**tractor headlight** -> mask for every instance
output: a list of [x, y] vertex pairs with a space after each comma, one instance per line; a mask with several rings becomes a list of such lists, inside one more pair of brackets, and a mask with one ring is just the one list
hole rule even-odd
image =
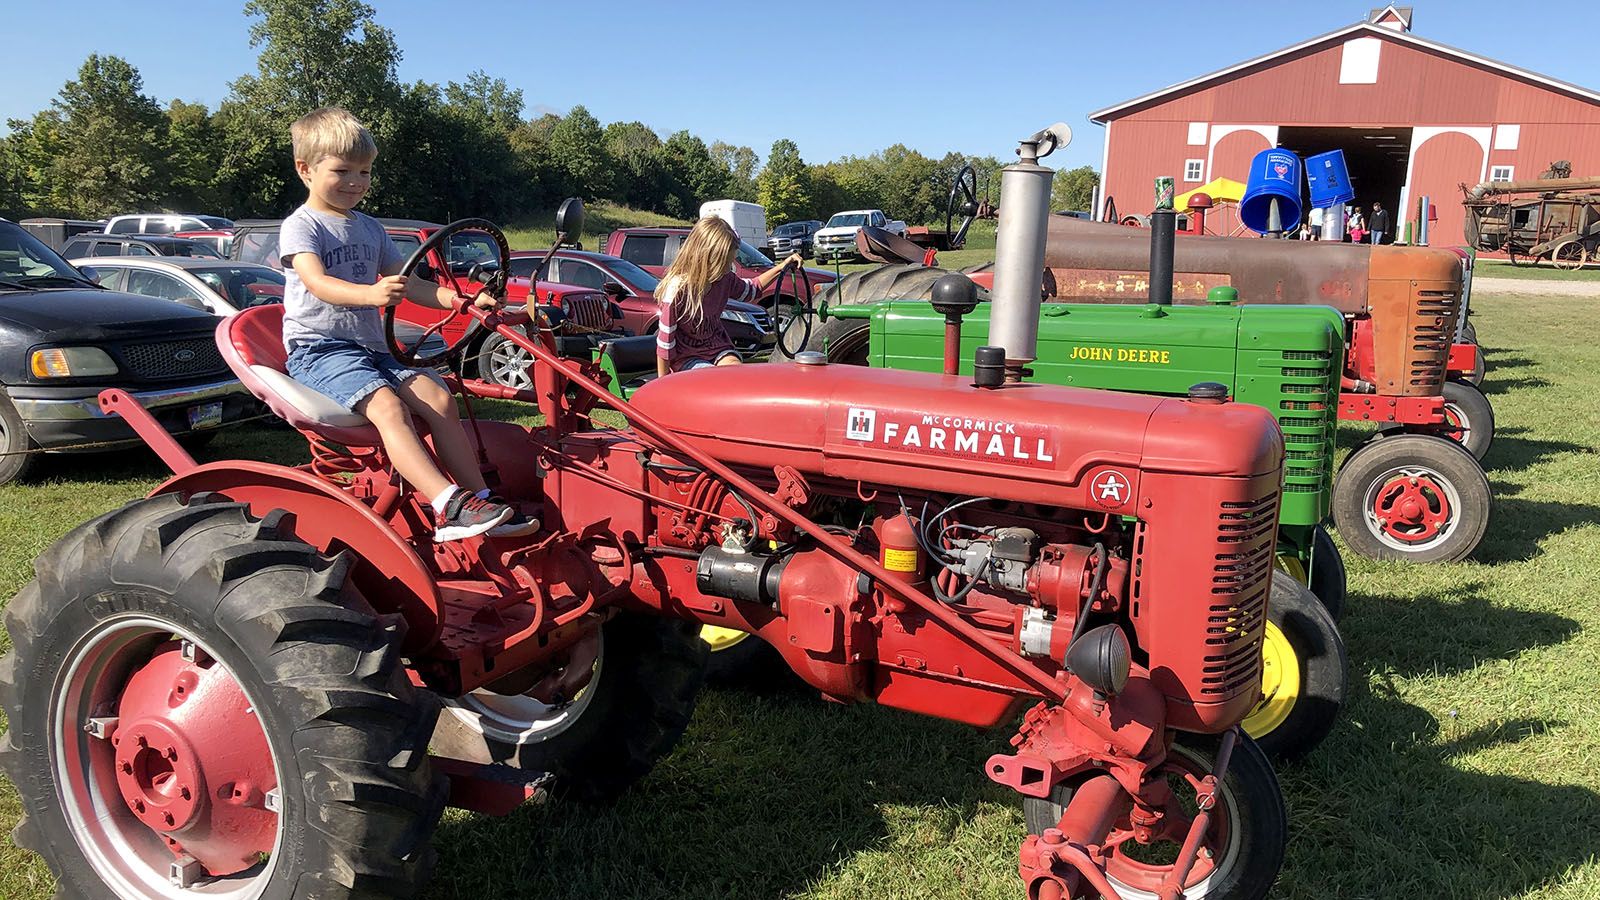
[[65, 347], [35, 350], [31, 355], [30, 370], [36, 378], [88, 377], [114, 375], [119, 371], [118, 366], [106, 352], [96, 347]]

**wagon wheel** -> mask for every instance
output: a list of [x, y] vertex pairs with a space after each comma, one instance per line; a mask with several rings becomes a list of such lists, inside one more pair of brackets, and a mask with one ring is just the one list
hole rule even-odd
[[1557, 246], [1552, 254], [1552, 260], [1557, 269], [1572, 270], [1581, 269], [1587, 261], [1588, 254], [1581, 241], [1565, 241]]
[[1508, 260], [1513, 267], [1521, 267], [1537, 263], [1536, 258], [1530, 262], [1525, 250], [1520, 250], [1514, 245], [1508, 243], [1506, 249]]

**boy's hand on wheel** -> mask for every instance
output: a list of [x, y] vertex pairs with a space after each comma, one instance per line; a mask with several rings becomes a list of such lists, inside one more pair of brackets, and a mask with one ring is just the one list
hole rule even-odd
[[496, 309], [499, 305], [500, 301], [495, 297], [486, 291], [478, 294], [474, 299], [474, 304], [477, 308], [489, 310]]
[[399, 304], [403, 300], [407, 279], [399, 275], [383, 276], [368, 288], [368, 296], [375, 306], [385, 307]]

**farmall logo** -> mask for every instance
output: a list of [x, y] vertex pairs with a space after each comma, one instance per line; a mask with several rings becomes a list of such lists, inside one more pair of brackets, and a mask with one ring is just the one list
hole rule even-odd
[[889, 448], [949, 457], [978, 460], [991, 459], [1037, 466], [1053, 466], [1056, 449], [1056, 436], [1053, 428], [1027, 423], [858, 408], [848, 408], [845, 439]]
[[1090, 499], [1098, 505], [1106, 509], [1116, 509], [1127, 505], [1132, 499], [1132, 487], [1127, 477], [1117, 470], [1107, 469], [1092, 478], [1090, 485]]

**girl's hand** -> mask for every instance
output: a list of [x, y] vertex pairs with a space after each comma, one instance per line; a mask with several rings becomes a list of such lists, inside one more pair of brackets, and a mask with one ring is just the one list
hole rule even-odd
[[785, 267], [792, 268], [796, 270], [803, 268], [804, 262], [802, 255], [796, 251], [785, 259], [781, 265]]

